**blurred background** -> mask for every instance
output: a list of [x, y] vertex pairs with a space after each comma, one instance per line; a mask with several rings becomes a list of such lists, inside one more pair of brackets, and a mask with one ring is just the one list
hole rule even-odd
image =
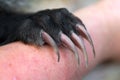
[[35, 12], [39, 10], [47, 9], [50, 8], [48, 9], [57, 8], [64, 7], [70, 10], [71, 11], [73, 11], [79, 8], [81, 8], [91, 4], [99, 0], [0, 0], [0, 6], [7, 10], [21, 12]]
[[[0, 6], [7, 10], [13, 10], [19, 12], [35, 12], [39, 10], [56, 8], [64, 7], [68, 9], [73, 12], [74, 11], [80, 8], [82, 8], [92, 4], [98, 1], [101, 1], [99, 0], [0, 0]], [[83, 80], [120, 80], [120, 65], [114, 63], [114, 64], [112, 63], [108, 64], [104, 63], [106, 64], [99, 65], [86, 76], [85, 76]], [[94, 12], [93, 16], [95, 14]]]

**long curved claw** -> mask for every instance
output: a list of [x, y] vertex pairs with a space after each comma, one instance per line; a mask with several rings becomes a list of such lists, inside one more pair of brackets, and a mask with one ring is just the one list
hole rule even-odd
[[78, 24], [77, 23], [76, 28], [81, 35], [82, 33], [82, 36], [86, 38], [89, 42], [92, 47], [93, 53], [95, 58], [95, 51], [92, 39], [91, 38], [91, 37], [84, 27], [85, 26], [81, 26]]
[[61, 38], [60, 38], [63, 44], [65, 44], [71, 51], [72, 49], [72, 51], [75, 55], [76, 59], [78, 60], [78, 64], [80, 64], [79, 55], [76, 47], [72, 41], [71, 41], [69, 37], [68, 37], [63, 33], [61, 31], [60, 36], [61, 34]]
[[78, 48], [82, 49], [82, 51], [84, 55], [86, 63], [86, 67], [88, 67], [88, 57], [87, 52], [85, 47], [84, 42], [81, 36], [77, 36], [72, 30], [71, 33], [71, 38], [74, 43]]
[[59, 50], [55, 42], [52, 38], [53, 37], [49, 36], [49, 34], [42, 30], [41, 29], [41, 33], [43, 40], [51, 46], [52, 46], [58, 57], [58, 63], [60, 59], [60, 57]]

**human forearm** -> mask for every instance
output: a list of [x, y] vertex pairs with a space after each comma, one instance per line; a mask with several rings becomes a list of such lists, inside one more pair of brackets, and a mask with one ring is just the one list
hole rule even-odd
[[[112, 19], [113, 13], [111, 13], [108, 15], [105, 8], [101, 8], [107, 3], [102, 3], [101, 1], [101, 3], [91, 6], [76, 12], [75, 15], [79, 17], [83, 21], [86, 26], [88, 30], [88, 31], [92, 37], [95, 46], [96, 54], [96, 58], [93, 57], [90, 45], [88, 45], [85, 41], [87, 49], [87, 50], [89, 57], [89, 63], [88, 68], [85, 68], [85, 63], [83, 57], [83, 55], [80, 59], [81, 63], [78, 67], [77, 64], [77, 62], [73, 55], [71, 51], [65, 48], [60, 48], [60, 56], [61, 54], [60, 62], [57, 62], [57, 57], [55, 54], [55, 53], [51, 47], [45, 46], [38, 48], [37, 48], [33, 46], [25, 45], [21, 43], [15, 43], [9, 44], [5, 46], [0, 47], [0, 66], [1, 71], [0, 78], [2, 80], [19, 79], [23, 80], [30, 79], [41, 80], [45, 79], [58, 80], [80, 80], [81, 77], [89, 70], [98, 64], [106, 59], [113, 57], [113, 52], [119, 52], [119, 45], [117, 45], [116, 40], [118, 41], [119, 39], [119, 35], [118, 37], [116, 36], [120, 30], [113, 27], [115, 24], [116, 26], [119, 21], [117, 20], [115, 21]], [[80, 55], [83, 53], [79, 52]], [[112, 37], [110, 36], [114, 36], [114, 38]], [[108, 17], [111, 16], [111, 18]], [[114, 22], [111, 21], [113, 20]], [[5, 77], [8, 76], [10, 77]]]

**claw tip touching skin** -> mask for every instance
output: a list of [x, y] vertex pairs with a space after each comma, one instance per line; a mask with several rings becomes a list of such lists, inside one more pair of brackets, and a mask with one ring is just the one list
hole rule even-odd
[[69, 37], [68, 37], [63, 33], [61, 31], [60, 35], [61, 33], [61, 38], [60, 38], [63, 44], [65, 44], [71, 51], [72, 49], [72, 51], [74, 54], [78, 62], [78, 64], [80, 64], [79, 55], [76, 47]]
[[92, 48], [94, 56], [94, 58], [96, 53], [95, 52], [94, 45], [92, 39], [87, 30], [85, 27], [78, 24], [77, 23], [76, 28], [80, 34], [82, 34], [83, 37], [87, 39], [85, 40], [88, 40]]
[[60, 56], [58, 48], [55, 42], [49, 34], [42, 30], [41, 29], [41, 33], [43, 40], [51, 46], [52, 46], [58, 57], [58, 63], [60, 60]]
[[72, 31], [71, 32], [71, 38], [72, 40], [79, 49], [81, 49], [84, 55], [85, 60], [86, 64], [87, 67], [88, 65], [88, 57], [87, 52], [85, 47], [84, 42], [81, 36], [77, 36], [77, 34]]

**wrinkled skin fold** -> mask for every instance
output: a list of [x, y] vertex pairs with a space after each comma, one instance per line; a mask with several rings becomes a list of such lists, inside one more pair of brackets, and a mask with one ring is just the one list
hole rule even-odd
[[66, 47], [67, 46], [74, 54], [78, 62], [79, 65], [80, 63], [79, 54], [76, 47], [80, 48], [84, 55], [86, 63], [86, 67], [88, 64], [88, 54], [85, 47], [83, 38], [85, 38], [90, 44], [93, 50], [93, 53], [95, 57], [95, 52], [93, 43], [91, 38], [87, 30], [81, 20], [76, 17], [66, 9], [65, 8], [61, 8], [59, 9], [55, 9], [49, 10], [49, 9], [37, 12], [38, 13], [30, 14], [19, 14], [10, 12], [2, 11], [1, 10], [0, 17], [0, 46], [13, 42], [17, 41], [21, 41], [27, 44], [32, 44], [38, 46], [42, 46], [47, 43], [48, 45], [52, 46], [58, 57], [58, 61], [60, 61], [59, 45], [60, 47], [61, 45]]

